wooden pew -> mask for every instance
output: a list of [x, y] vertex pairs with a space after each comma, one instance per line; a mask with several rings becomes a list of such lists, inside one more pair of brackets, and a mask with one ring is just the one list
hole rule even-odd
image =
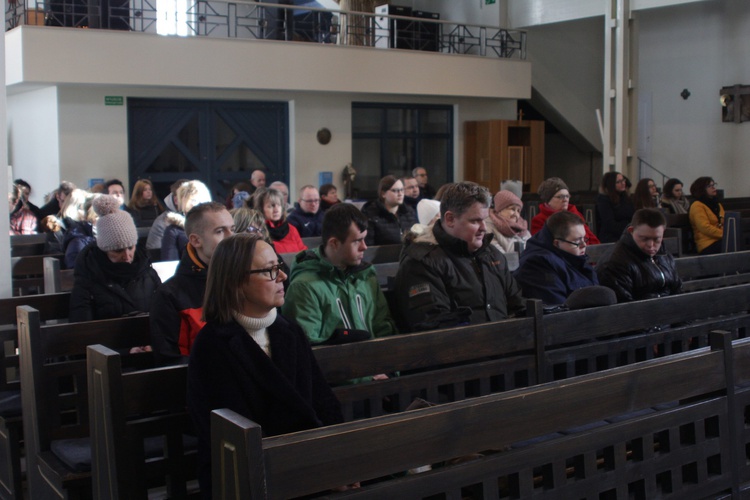
[[43, 263], [45, 258], [62, 258], [62, 254], [47, 256], [41, 255], [11, 258], [12, 273], [13, 291], [14, 295], [24, 295], [28, 292], [39, 293], [43, 290], [44, 282], [44, 270]]
[[46, 245], [47, 233], [39, 233], [41, 234], [21, 235], [10, 235], [11, 249], [11, 257], [17, 257], [39, 255], [43, 255]]
[[16, 308], [21, 305], [29, 305], [39, 310], [41, 322], [67, 320], [69, 308], [70, 293], [62, 293], [51, 295], [35, 295], [0, 299], [0, 498], [20, 498], [22, 477], [21, 460], [21, 444], [23, 433], [21, 407], [19, 360], [17, 352], [18, 342]]
[[74, 284], [74, 269], [61, 270], [61, 260], [56, 258], [46, 257], [43, 259], [44, 283], [44, 294], [50, 294], [64, 292], [70, 292]]
[[123, 373], [121, 355], [101, 344], [87, 347], [89, 410], [91, 418], [92, 470], [94, 498], [149, 498], [149, 493], [166, 492], [170, 498], [184, 498], [197, 487], [196, 437], [184, 438], [186, 434], [194, 436], [193, 425], [186, 408], [187, 365], [148, 369]]
[[[713, 350], [705, 349], [576, 378], [425, 409], [263, 439], [259, 426], [228, 410], [215, 410], [212, 417], [213, 498], [287, 498], [319, 492], [354, 482], [380, 478], [376, 483], [343, 493], [341, 497], [374, 498], [506, 498], [609, 498], [657, 498], [671, 493], [675, 498], [717, 497], [727, 491], [739, 495], [739, 463], [744, 463], [744, 447], [739, 455], [740, 429], [735, 424], [733, 367], [750, 362], [749, 341], [742, 340], [734, 352], [727, 336], [716, 336]], [[473, 461], [389, 480], [391, 474], [485, 450], [494, 450]]]
[[[602, 243], [602, 244], [587, 246], [586, 253], [589, 257], [589, 262], [594, 266], [598, 263], [606, 259], [616, 244], [617, 243]], [[682, 250], [677, 236], [665, 236], [662, 243], [665, 247], [667, 252], [671, 254], [675, 257], [680, 257], [682, 254]]]
[[[32, 498], [47, 498], [54, 496], [77, 498], [91, 498], [91, 476], [85, 456], [89, 449], [89, 423], [85, 352], [88, 345], [100, 343], [119, 349], [149, 344], [149, 327], [148, 316], [142, 316], [90, 322], [42, 326], [39, 312], [28, 306], [21, 306], [17, 308], [24, 436], [29, 490]], [[54, 450], [70, 452], [78, 449], [79, 457], [69, 457], [71, 465], [66, 465]], [[153, 361], [150, 354], [127, 356], [129, 361]], [[72, 465], [75, 458], [79, 466], [74, 469]]]
[[687, 292], [740, 284], [750, 282], [750, 251], [735, 252], [712, 255], [685, 257], [676, 260], [677, 271], [683, 282], [683, 290]]
[[667, 221], [667, 227], [672, 228], [679, 229], [680, 233], [682, 253], [684, 255], [692, 255], [697, 254], [697, 249], [695, 245], [694, 236], [688, 214], [665, 214]]

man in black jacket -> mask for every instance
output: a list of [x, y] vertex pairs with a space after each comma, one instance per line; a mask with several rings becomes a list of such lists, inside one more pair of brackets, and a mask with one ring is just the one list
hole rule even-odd
[[202, 308], [209, 262], [217, 245], [225, 238], [234, 234], [234, 220], [223, 204], [215, 202], [209, 202], [196, 205], [186, 215], [185, 229], [188, 239], [187, 250], [183, 255], [178, 265], [174, 276], [159, 286], [154, 295], [150, 311], [151, 345], [158, 365], [167, 365], [185, 363], [196, 335], [205, 324], [202, 319]]
[[615, 246], [609, 260], [596, 266], [600, 284], [608, 287], [615, 291], [619, 303], [653, 298], [680, 293], [682, 284], [677, 272], [674, 258], [661, 246], [666, 223], [664, 215], [658, 209], [641, 209], [636, 211], [629, 226]]
[[462, 182], [448, 186], [441, 201], [441, 219], [405, 246], [396, 279], [396, 299], [403, 328], [410, 331], [418, 331], [464, 324], [473, 324], [502, 320], [523, 309], [523, 300], [519, 288], [508, 267], [506, 259], [498, 249], [491, 245], [492, 235], [487, 233], [484, 221], [487, 217], [491, 197], [487, 189], [471, 182]]

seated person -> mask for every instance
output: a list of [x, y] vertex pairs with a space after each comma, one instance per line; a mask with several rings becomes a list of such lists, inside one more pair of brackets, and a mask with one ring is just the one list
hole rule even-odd
[[409, 331], [419, 331], [463, 324], [476, 324], [505, 319], [524, 308], [520, 290], [508, 267], [505, 257], [498, 249], [491, 245], [492, 235], [488, 234], [485, 224], [490, 203], [490, 195], [487, 189], [472, 182], [449, 184], [444, 191], [440, 204], [441, 218], [419, 235], [408, 246], [404, 246], [395, 285], [396, 301], [402, 323]]
[[323, 216], [324, 212], [320, 210], [320, 198], [318, 190], [313, 185], [306, 185], [301, 188], [299, 192], [299, 198], [295, 205], [294, 209], [287, 215], [287, 221], [297, 229], [301, 238], [321, 236]]
[[368, 246], [395, 244], [401, 244], [403, 235], [418, 221], [415, 212], [410, 206], [404, 204], [404, 187], [402, 181], [390, 175], [381, 179], [378, 188], [378, 199], [369, 201], [362, 207], [362, 211], [368, 219], [367, 238], [366, 242]]
[[133, 217], [137, 227], [150, 227], [158, 216], [165, 210], [156, 196], [152, 182], [147, 179], [139, 179], [134, 186], [132, 195], [126, 209]]
[[619, 303], [646, 299], [681, 293], [682, 282], [677, 273], [674, 257], [661, 246], [667, 221], [659, 209], [641, 209], [636, 211], [629, 226], [615, 246], [609, 259], [597, 267], [597, 272], [600, 283], [614, 290]]
[[273, 242], [273, 247], [278, 254], [289, 253], [295, 253], [308, 249], [302, 240], [296, 227], [290, 224], [287, 219], [283, 195], [275, 189], [257, 188], [253, 198], [255, 210], [263, 213], [266, 219], [266, 226]]
[[629, 182], [620, 172], [606, 172], [602, 179], [595, 210], [597, 233], [602, 243], [617, 242], [631, 219], [635, 210], [635, 206], [628, 192]]
[[557, 177], [552, 177], [542, 182], [537, 190], [540, 197], [539, 213], [532, 218], [530, 231], [532, 236], [542, 229], [547, 219], [554, 213], [561, 211], [568, 211], [580, 217], [584, 222], [584, 226], [586, 230], [586, 236], [589, 240], [589, 245], [595, 245], [600, 243], [599, 239], [590, 229], [585, 223], [584, 217], [570, 201], [571, 196], [566, 185], [563, 180]]
[[523, 203], [520, 198], [510, 191], [501, 190], [494, 196], [494, 205], [489, 211], [489, 217], [485, 222], [488, 233], [493, 235], [492, 244], [504, 253], [516, 251], [515, 246], [516, 242], [523, 243], [532, 237], [529, 231], [527, 222], [521, 216], [521, 211], [523, 207]]
[[572, 292], [578, 289], [599, 284], [595, 270], [588, 262], [588, 257], [585, 253], [588, 241], [583, 221], [575, 214], [562, 210], [550, 216], [542, 230], [527, 241], [526, 247], [521, 255], [518, 269], [514, 274], [524, 297], [540, 299], [547, 305], [556, 305], [563, 304]]
[[717, 196], [717, 185], [712, 178], [703, 176], [695, 180], [690, 187], [691, 194], [695, 200], [689, 210], [689, 217], [694, 236], [695, 243], [699, 254], [704, 255], [717, 254], [722, 252], [723, 226], [725, 211]]
[[337, 189], [335, 185], [328, 183], [330, 184], [324, 184], [320, 187], [319, 192], [321, 200], [320, 205], [320, 209], [325, 212], [327, 210], [337, 203], [341, 203], [341, 201], [337, 196]]

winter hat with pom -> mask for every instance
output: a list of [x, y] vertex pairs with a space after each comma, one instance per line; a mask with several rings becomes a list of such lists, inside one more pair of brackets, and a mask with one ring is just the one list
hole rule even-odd
[[118, 250], [136, 245], [138, 237], [134, 222], [130, 214], [120, 209], [120, 203], [115, 197], [108, 195], [103, 195], [96, 198], [93, 202], [93, 208], [99, 217], [96, 223], [97, 232], [96, 235], [97, 246], [104, 252]]
[[496, 211], [500, 211], [512, 205], [517, 205], [523, 209], [523, 202], [513, 192], [501, 190], [494, 197], [494, 207]]

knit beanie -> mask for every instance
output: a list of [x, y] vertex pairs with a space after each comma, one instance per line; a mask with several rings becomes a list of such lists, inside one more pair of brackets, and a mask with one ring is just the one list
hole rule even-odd
[[547, 204], [555, 194], [562, 189], [568, 189], [567, 185], [565, 184], [563, 180], [557, 177], [551, 177], [541, 183], [538, 189], [538, 193], [542, 202]]
[[429, 199], [421, 199], [417, 205], [417, 214], [419, 223], [425, 226], [429, 225], [432, 220], [440, 213], [440, 202]]
[[96, 227], [97, 231], [96, 236], [97, 245], [103, 252], [112, 251], [130, 247], [136, 245], [138, 238], [137, 232], [131, 215], [119, 208], [120, 204], [118, 200], [114, 197], [109, 195], [103, 195], [96, 198], [93, 202], [93, 208], [99, 217], [96, 223]]
[[509, 191], [516, 195], [518, 198], [522, 198], [523, 185], [522, 181], [518, 180], [506, 180], [501, 183], [500, 188], [501, 191]]
[[523, 203], [520, 198], [510, 191], [506, 191], [500, 190], [494, 197], [494, 208], [496, 211], [500, 211], [512, 205], [517, 205], [523, 208]]

